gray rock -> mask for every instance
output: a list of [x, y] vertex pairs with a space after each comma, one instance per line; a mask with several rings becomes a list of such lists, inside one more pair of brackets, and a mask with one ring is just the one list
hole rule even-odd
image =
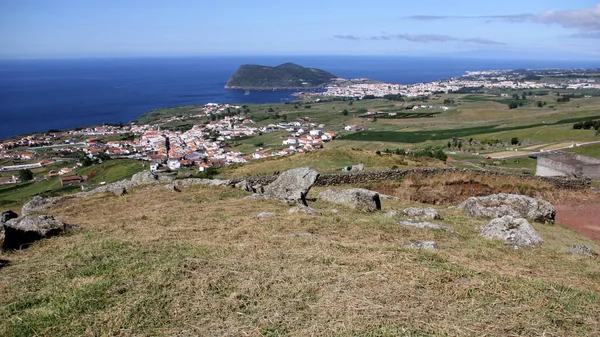
[[441, 224], [431, 223], [422, 221], [422, 222], [410, 220], [401, 220], [397, 221], [398, 224], [403, 226], [416, 228], [423, 229], [431, 229], [436, 230], [440, 229], [449, 232], [455, 232], [453, 229], [448, 227]]
[[135, 174], [131, 177], [130, 181], [136, 185], [137, 186], [141, 185], [159, 183], [158, 176], [149, 171], [143, 171]]
[[576, 245], [568, 248], [568, 253], [572, 254], [576, 254], [592, 256], [598, 256], [598, 253], [596, 252], [592, 249], [584, 245]]
[[44, 198], [38, 195], [30, 199], [27, 203], [23, 205], [21, 214], [24, 216], [29, 215], [34, 213], [42, 211], [54, 204], [58, 199], [57, 197]]
[[328, 190], [319, 194], [319, 199], [338, 204], [342, 204], [352, 208], [367, 212], [373, 212], [381, 209], [381, 204], [378, 193], [370, 190], [359, 188], [352, 188], [354, 189], [338, 190]]
[[164, 187], [168, 190], [176, 192], [181, 192], [181, 190], [177, 185], [173, 184], [169, 184], [165, 185], [166, 186]]
[[187, 178], [189, 179], [184, 179], [176, 180], [176, 185], [180, 187], [187, 187], [195, 185], [218, 186], [229, 186], [230, 182], [229, 180], [215, 179]]
[[290, 204], [300, 203], [307, 206], [306, 197], [311, 187], [313, 186], [319, 175], [317, 172], [307, 167], [303, 167], [286, 171], [279, 175], [276, 180], [265, 187], [263, 195], [267, 197], [281, 200]]
[[272, 212], [260, 212], [255, 215], [255, 217], [261, 218], [266, 217], [272, 217], [277, 215], [276, 213]]
[[128, 192], [126, 188], [124, 187], [119, 187], [121, 188], [116, 188], [112, 190], [111, 190], [115, 195], [120, 197], [126, 195]]
[[247, 192], [253, 192], [252, 187], [252, 185], [246, 180], [242, 180], [234, 185], [234, 188], [240, 189]]
[[383, 215], [386, 217], [392, 218], [397, 216], [399, 215], [399, 211], [395, 210], [392, 210], [385, 212]]
[[429, 207], [425, 208], [410, 207], [403, 210], [403, 213], [413, 219], [424, 220], [441, 220], [443, 219], [434, 208]]
[[11, 210], [6, 210], [1, 212], [0, 213], [0, 224], [7, 222], [7, 221], [18, 217], [17, 213], [16, 213]]
[[172, 183], [175, 179], [175, 175], [171, 174], [166, 175], [164, 174], [159, 174], [161, 175], [157, 175], [158, 181], [160, 183]]
[[427, 250], [439, 250], [438, 246], [437, 245], [434, 241], [416, 241], [415, 242], [411, 242], [404, 244], [405, 247], [418, 248], [416, 249]]
[[508, 215], [515, 217], [520, 217], [530, 219], [541, 222], [553, 222], [555, 217], [556, 211], [552, 204], [542, 199], [536, 199], [522, 195], [501, 193], [482, 197], [471, 197], [456, 207], [473, 217], [496, 218]]
[[364, 169], [364, 164], [360, 163], [362, 164], [353, 165], [350, 170], [351, 171], [363, 171]]
[[73, 226], [64, 223], [55, 219], [53, 216], [45, 215], [35, 216], [29, 215], [21, 218], [13, 219], [4, 224], [5, 235], [3, 245], [3, 249], [20, 249], [25, 247], [38, 240], [49, 237], [58, 235], [73, 228]]
[[510, 215], [506, 215], [502, 217], [493, 219], [485, 226], [480, 230], [480, 235], [487, 238], [504, 240], [507, 246], [515, 248], [528, 247], [535, 247], [544, 242], [535, 230], [525, 218], [517, 218]]
[[310, 207], [304, 206], [297, 206], [290, 209], [289, 209], [288, 213], [292, 214], [295, 213], [304, 213], [308, 215], [320, 215], [320, 212]]

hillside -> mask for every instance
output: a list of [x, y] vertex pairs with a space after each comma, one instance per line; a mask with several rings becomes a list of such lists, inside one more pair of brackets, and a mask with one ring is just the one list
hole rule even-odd
[[[323, 201], [310, 201], [320, 215], [289, 213], [289, 207], [276, 200], [244, 199], [249, 193], [227, 187], [193, 186], [176, 193], [158, 185], [142, 186], [121, 197], [106, 193], [86, 198], [64, 199], [47, 212], [80, 226], [74, 233], [37, 242], [26, 250], [0, 253], [0, 316], [0, 336], [44, 336], [120, 335], [124, 336], [267, 335], [454, 336], [471, 335], [595, 335], [599, 333], [600, 264], [596, 258], [566, 254], [568, 245], [585, 244], [598, 252], [600, 245], [560, 225], [531, 224], [545, 241], [539, 248], [513, 250], [505, 248], [502, 242], [480, 238], [477, 227], [488, 222], [467, 217], [458, 210], [436, 207], [445, 220], [441, 221], [458, 233], [401, 227], [381, 212], [365, 213]], [[424, 251], [402, 246], [414, 240], [435, 240], [440, 251]], [[381, 206], [386, 211], [420, 204], [402, 200], [384, 199]], [[267, 219], [255, 216], [260, 212], [276, 213]], [[309, 194], [312, 198], [325, 188], [314, 188]]]
[[246, 90], [255, 89], [263, 90], [276, 89], [312, 89], [321, 87], [337, 76], [322, 70], [313, 68], [307, 68], [291, 63], [285, 63], [275, 67], [259, 65], [242, 65], [229, 79], [225, 87], [229, 89], [242, 89]]

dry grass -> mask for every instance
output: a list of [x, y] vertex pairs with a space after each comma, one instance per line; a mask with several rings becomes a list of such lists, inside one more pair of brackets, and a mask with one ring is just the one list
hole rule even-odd
[[[81, 225], [81, 229], [69, 235], [40, 242], [26, 250], [0, 254], [0, 259], [10, 260], [12, 264], [0, 270], [0, 335], [112, 336], [301, 335], [419, 336], [428, 335], [595, 335], [600, 333], [600, 265], [597, 259], [567, 255], [568, 245], [584, 243], [598, 251], [600, 246], [563, 227], [533, 224], [545, 241], [540, 248], [514, 251], [504, 248], [501, 243], [478, 238], [476, 226], [486, 222], [470, 219], [454, 210], [438, 209], [445, 218], [443, 223], [455, 229], [458, 234], [402, 228], [381, 214], [365, 214], [323, 202], [312, 203], [323, 215], [287, 214], [287, 206], [276, 201], [242, 200], [246, 193], [232, 189], [192, 187], [178, 194], [160, 187], [140, 189], [121, 198], [110, 195], [65, 200], [52, 211], [64, 220]], [[442, 249], [438, 252], [425, 252], [402, 247], [408, 241], [434, 239]], [[411, 203], [383, 199], [384, 210], [406, 207]], [[257, 218], [252, 215], [262, 211], [277, 212], [275, 217]], [[309, 231], [313, 236], [292, 235]]]

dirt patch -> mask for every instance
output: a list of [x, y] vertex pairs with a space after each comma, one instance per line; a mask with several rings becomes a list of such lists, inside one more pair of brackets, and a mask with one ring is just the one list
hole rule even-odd
[[556, 212], [556, 223], [570, 228], [589, 238], [600, 241], [600, 194], [594, 199], [589, 200], [573, 199], [568, 199], [555, 204]]

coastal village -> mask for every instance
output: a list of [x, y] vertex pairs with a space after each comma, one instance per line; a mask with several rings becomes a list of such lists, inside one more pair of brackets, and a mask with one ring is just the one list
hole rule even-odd
[[[127, 158], [143, 160], [149, 162], [151, 171], [168, 170], [178, 170], [182, 168], [196, 168], [200, 173], [212, 166], [217, 167], [247, 162], [251, 160], [311, 151], [321, 148], [325, 142], [331, 141], [335, 136], [334, 132], [324, 130], [325, 125], [312, 122], [307, 118], [289, 122], [259, 126], [252, 120], [238, 114], [211, 121], [203, 125], [199, 124], [184, 132], [161, 129], [160, 125], [145, 124], [141, 125], [106, 125], [52, 133], [28, 135], [16, 140], [0, 142], [0, 158], [6, 160], [15, 160], [28, 162], [25, 164], [0, 166], [0, 171], [15, 171], [40, 167], [52, 163], [51, 159], [38, 160], [37, 151], [46, 149], [54, 154], [49, 157], [57, 157], [82, 151], [90, 159], [100, 156], [108, 156], [112, 158]], [[271, 152], [262, 151], [259, 147], [256, 152], [248, 154], [226, 150], [226, 143], [237, 138], [284, 130], [290, 133], [282, 142], [283, 149]], [[237, 105], [208, 103], [203, 108], [205, 116], [224, 114], [228, 109], [240, 109]], [[51, 175], [68, 175], [82, 163], [65, 162], [69, 164]], [[15, 183], [19, 180], [15, 176], [3, 179], [0, 183]], [[105, 141], [119, 136], [130, 139]], [[85, 139], [80, 142], [75, 139]]]
[[[243, 112], [238, 105], [215, 103], [208, 103], [195, 115], [169, 117], [160, 122], [165, 123], [195, 118], [208, 118], [209, 122], [202, 124], [196, 124], [186, 131], [178, 131], [162, 128], [160, 124], [104, 125], [28, 135], [17, 139], [1, 141], [0, 146], [0, 158], [5, 164], [0, 166], [0, 172], [11, 172], [42, 167], [52, 163], [64, 162], [64, 166], [47, 174], [51, 176], [71, 176], [73, 170], [82, 165], [81, 160], [73, 160], [73, 154], [82, 153], [91, 160], [114, 158], [138, 159], [148, 163], [152, 171], [168, 170], [173, 171], [188, 168], [192, 171], [202, 172], [211, 167], [219, 167], [247, 162], [252, 160], [317, 150], [336, 137], [336, 132], [354, 132], [363, 130], [361, 125], [345, 125], [339, 130], [328, 130], [326, 125], [305, 117], [299, 117], [295, 120], [265, 125], [259, 125]], [[572, 79], [556, 83], [545, 81], [524, 80], [522, 74], [501, 70], [467, 72], [461, 76], [445, 80], [405, 85], [386, 83], [374, 83], [366, 78], [349, 80], [337, 79], [323, 92], [310, 93], [307, 97], [312, 97], [316, 103], [327, 97], [362, 99], [368, 97], [384, 97], [388, 95], [398, 95], [406, 97], [425, 97], [436, 94], [457, 92], [464, 88], [535, 89], [600, 89], [600, 83], [593, 79]], [[282, 138], [281, 146], [271, 151], [259, 147], [250, 153], [243, 153], [227, 147], [228, 142], [241, 138], [283, 130], [289, 134]], [[428, 109], [449, 110], [447, 106], [419, 105], [413, 105], [412, 110]], [[19, 183], [17, 175], [3, 176], [0, 180], [0, 184]], [[379, 111], [367, 111], [363, 116], [378, 115]], [[45, 156], [38, 156], [42, 151]]]

